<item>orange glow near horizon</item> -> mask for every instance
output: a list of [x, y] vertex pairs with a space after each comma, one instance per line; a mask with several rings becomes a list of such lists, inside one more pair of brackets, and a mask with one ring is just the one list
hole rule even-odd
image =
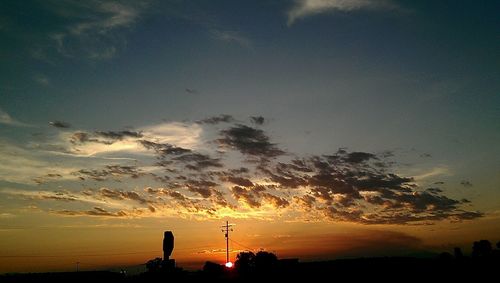
[[[106, 227], [83, 228], [62, 226], [42, 229], [13, 229], [0, 231], [3, 240], [0, 244], [0, 272], [74, 271], [76, 262], [81, 262], [80, 270], [90, 270], [138, 266], [153, 258], [162, 256], [161, 244], [164, 230], [170, 230], [174, 232], [175, 242], [172, 257], [180, 267], [192, 270], [201, 269], [207, 260], [225, 265], [225, 238], [218, 227], [224, 222], [215, 220], [201, 221], [178, 220], [160, 221], [156, 220], [147, 221], [140, 227], [114, 227], [110, 225], [117, 220], [109, 220]], [[300, 222], [276, 224], [270, 221], [228, 219], [237, 224], [230, 243], [231, 259], [236, 258], [237, 253], [247, 250], [258, 251], [262, 249], [276, 253], [279, 258], [298, 258], [305, 261], [346, 257], [405, 254], [414, 251], [443, 251], [442, 242], [446, 240], [452, 245], [463, 247], [465, 253], [473, 241], [478, 240], [484, 233], [495, 233], [500, 234], [500, 230], [493, 224], [497, 219], [483, 219], [476, 228], [464, 223], [444, 223], [439, 226], [442, 231], [440, 237], [436, 237], [433, 226], [385, 226], [369, 227], [357, 224], [339, 223], [308, 223]], [[80, 221], [96, 221], [91, 218], [81, 218]], [[52, 221], [62, 221], [57, 216]]]

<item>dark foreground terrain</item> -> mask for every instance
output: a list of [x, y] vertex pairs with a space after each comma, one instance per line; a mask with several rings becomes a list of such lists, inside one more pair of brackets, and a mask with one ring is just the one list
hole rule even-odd
[[256, 269], [236, 266], [232, 270], [213, 263], [207, 263], [203, 271], [189, 272], [178, 268], [171, 270], [157, 270], [132, 276], [128, 276], [118, 273], [104, 271], [82, 272], [48, 273], [8, 274], [0, 276], [0, 282], [123, 282], [225, 282], [292, 281], [305, 281], [310, 280], [321, 281], [357, 280], [362, 279], [398, 282], [419, 280], [451, 282], [449, 280], [470, 280], [470, 282], [496, 282], [500, 268], [500, 262], [498, 257], [479, 258], [470, 258], [466, 257], [458, 259], [444, 255], [437, 259], [399, 258], [369, 258], [300, 263], [293, 260], [282, 260], [263, 268]]

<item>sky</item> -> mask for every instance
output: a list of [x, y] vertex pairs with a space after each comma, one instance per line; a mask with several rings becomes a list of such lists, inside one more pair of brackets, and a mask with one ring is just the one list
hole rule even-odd
[[273, 251], [281, 258], [292, 257], [307, 261], [364, 256], [413, 255], [447, 251], [458, 245], [468, 252], [474, 240], [500, 241], [500, 54], [498, 1], [296, 0], [240, 1], [93, 1], [1, 1], [0, 10], [0, 272], [74, 270], [76, 261], [82, 270], [138, 265], [162, 255], [161, 244], [164, 230], [174, 231], [175, 245], [172, 257], [185, 268], [200, 268], [205, 261], [225, 262], [225, 239], [220, 227], [227, 221], [235, 224], [231, 237], [231, 258], [244, 249]]

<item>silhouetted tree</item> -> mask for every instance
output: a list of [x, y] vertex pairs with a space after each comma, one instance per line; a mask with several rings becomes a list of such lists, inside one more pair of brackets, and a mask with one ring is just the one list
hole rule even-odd
[[456, 247], [454, 249], [454, 257], [459, 260], [463, 259], [463, 257], [464, 257], [462, 252], [461, 249], [462, 248]]
[[497, 250], [498, 249], [500, 249], [500, 241], [496, 243]]
[[449, 261], [453, 259], [453, 256], [448, 252], [443, 252], [439, 255], [439, 259], [443, 261]]
[[205, 265], [204, 263], [203, 271], [209, 275], [216, 276], [222, 274], [224, 270], [224, 267], [221, 265], [213, 262], [207, 261], [206, 261]]
[[237, 255], [236, 259], [237, 258], [235, 262], [235, 269], [240, 273], [248, 273], [252, 271], [254, 269], [255, 265], [255, 254], [252, 252], [241, 252]]
[[149, 272], [156, 272], [160, 270], [161, 270], [162, 266], [162, 258], [157, 257], [157, 258], [150, 260], [146, 263], [146, 268], [147, 268]]
[[476, 241], [473, 243], [473, 247], [472, 256], [475, 257], [485, 257], [491, 254], [492, 248], [492, 247], [491, 243], [487, 240], [479, 240], [481, 241]]
[[255, 266], [257, 270], [262, 271], [267, 271], [271, 269], [276, 265], [278, 261], [277, 257], [274, 253], [263, 251], [259, 251], [255, 256]]

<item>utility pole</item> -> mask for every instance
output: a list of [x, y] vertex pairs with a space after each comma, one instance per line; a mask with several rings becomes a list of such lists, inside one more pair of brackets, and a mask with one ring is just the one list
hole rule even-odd
[[76, 262], [76, 272], [79, 272], [79, 266], [80, 262]]
[[226, 223], [226, 225], [222, 226], [221, 225], [222, 230], [225, 234], [226, 244], [226, 264], [230, 263], [229, 262], [229, 232], [234, 230], [230, 227], [234, 226], [234, 224], [229, 224], [227, 220]]

